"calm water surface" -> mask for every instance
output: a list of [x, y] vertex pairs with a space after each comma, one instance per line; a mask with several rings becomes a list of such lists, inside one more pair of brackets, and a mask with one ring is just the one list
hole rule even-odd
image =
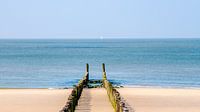
[[101, 71], [101, 63], [106, 63], [107, 76], [111, 81], [119, 83], [125, 86], [145, 86], [168, 87], [195, 87], [200, 88], [200, 39], [136, 39], [130, 40], [126, 39], [122, 40], [116, 40], [0, 40], [0, 88], [57, 88], [70, 87], [75, 84], [83, 76], [85, 69], [85, 63], [90, 63], [90, 77], [93, 79], [101, 79], [102, 74]]

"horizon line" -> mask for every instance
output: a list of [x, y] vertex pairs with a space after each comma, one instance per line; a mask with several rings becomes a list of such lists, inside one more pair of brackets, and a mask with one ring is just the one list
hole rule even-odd
[[137, 36], [139, 37], [133, 36], [81, 36], [83, 37], [79, 36], [68, 36], [64, 37], [0, 37], [1, 41], [3, 39], [7, 40], [6, 39], [10, 40], [8, 39], [28, 39], [26, 40], [31, 39], [96, 39], [94, 40], [98, 39], [96, 40], [112, 39], [200, 39], [200, 36]]

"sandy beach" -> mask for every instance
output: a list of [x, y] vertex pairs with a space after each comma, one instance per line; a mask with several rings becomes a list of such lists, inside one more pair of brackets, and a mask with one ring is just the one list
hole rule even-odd
[[103, 88], [95, 88], [91, 89], [84, 89], [82, 93], [81, 98], [80, 98], [78, 106], [76, 108], [76, 112], [114, 112], [114, 110], [111, 104], [107, 95], [107, 91]]
[[124, 98], [131, 108], [134, 108], [135, 112], [200, 112], [200, 88], [199, 90], [197, 89], [170, 89], [150, 88], [120, 88], [122, 89], [118, 89], [118, 90]]
[[[131, 109], [132, 108], [137, 112], [199, 112], [200, 108], [200, 89], [172, 89], [150, 88], [120, 88], [118, 90], [129, 105]], [[71, 89], [60, 89], [56, 90], [40, 89], [0, 89], [0, 112], [13, 112], [13, 110], [16, 112], [57, 112], [64, 106], [71, 91]], [[85, 112], [102, 112], [100, 111], [109, 112], [113, 112], [113, 109], [110, 103], [106, 92], [104, 88], [98, 88], [94, 89], [84, 89], [83, 93], [79, 102], [79, 106], [78, 106], [76, 111]]]
[[71, 91], [71, 89], [60, 89], [56, 90], [40, 89], [0, 89], [0, 112], [41, 112], [57, 112], [63, 107], [66, 102], [69, 95]]

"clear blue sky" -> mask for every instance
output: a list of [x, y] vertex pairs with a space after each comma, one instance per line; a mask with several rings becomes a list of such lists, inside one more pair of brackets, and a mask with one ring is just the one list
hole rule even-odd
[[0, 0], [0, 38], [75, 38], [99, 38], [100, 36], [107, 37], [123, 37], [138, 38], [142, 37], [151, 38], [158, 37], [156, 38], [173, 37], [189, 37], [187, 38], [196, 37], [200, 37], [200, 0]]

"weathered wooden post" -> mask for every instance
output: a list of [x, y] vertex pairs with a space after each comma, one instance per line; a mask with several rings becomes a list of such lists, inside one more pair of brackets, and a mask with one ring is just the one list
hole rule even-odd
[[90, 64], [86, 63], [86, 72], [89, 72], [89, 65]]
[[103, 62], [102, 64], [103, 76], [103, 80], [106, 80], [108, 78], [106, 76], [105, 65]]
[[105, 72], [105, 64], [103, 62], [102, 65], [103, 72]]
[[87, 83], [86, 81], [87, 84], [89, 80], [89, 64], [87, 62], [86, 67], [86, 79]]

